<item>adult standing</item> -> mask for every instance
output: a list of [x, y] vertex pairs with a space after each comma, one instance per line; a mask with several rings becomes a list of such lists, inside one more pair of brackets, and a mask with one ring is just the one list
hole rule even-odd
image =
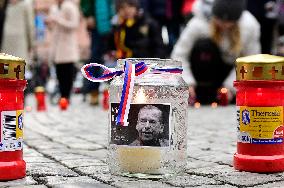
[[1, 50], [2, 41], [3, 29], [4, 27], [5, 15], [8, 2], [8, 0], [0, 0], [0, 48]]
[[[103, 63], [103, 54], [106, 48], [107, 38], [108, 35], [111, 30], [111, 19], [114, 14], [114, 4], [113, 0], [81, 0], [80, 3], [81, 9], [84, 16], [86, 18], [87, 26], [91, 36], [91, 56], [89, 61], [94, 63]], [[90, 105], [99, 105], [99, 83], [95, 83], [91, 82], [84, 78], [83, 87], [85, 94], [89, 92], [91, 96], [90, 101]], [[100, 70], [95, 70], [98, 74]]]
[[277, 19], [278, 14], [277, 13], [277, 7], [276, 0], [258, 0], [257, 2], [254, 0], [247, 0], [247, 9], [253, 14], [260, 24], [261, 28], [261, 33], [260, 37], [261, 45], [261, 49], [262, 53], [266, 53], [270, 54], [272, 51], [272, 47], [274, 35], [274, 31]]
[[9, 0], [7, 7], [6, 14], [5, 23], [4, 21], [4, 26], [1, 51], [5, 53], [20, 57], [24, 59], [28, 62], [31, 56], [29, 56], [33, 46], [34, 26], [33, 6], [31, 0]]
[[55, 64], [57, 77], [61, 96], [59, 103], [70, 99], [73, 84], [74, 76], [74, 64], [79, 61], [80, 56], [79, 53], [79, 48], [77, 34], [77, 30], [79, 26], [80, 19], [80, 15], [78, 7], [74, 1], [70, 0], [57, 0], [57, 4], [53, 5], [50, 9], [50, 13], [46, 21], [47, 25], [52, 31], [52, 38], [50, 55], [51, 59]]

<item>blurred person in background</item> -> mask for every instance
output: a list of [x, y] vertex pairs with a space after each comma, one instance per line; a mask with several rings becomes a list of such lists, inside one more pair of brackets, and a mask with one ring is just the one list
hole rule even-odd
[[[87, 63], [103, 63], [103, 54], [106, 48], [107, 44], [107, 37], [111, 30], [111, 19], [114, 14], [114, 4], [113, 0], [81, 0], [80, 4], [82, 12], [86, 20], [87, 27], [90, 33], [91, 37], [91, 52], [90, 57]], [[83, 88], [84, 100], [87, 93], [90, 93], [91, 98], [90, 99], [90, 105], [99, 105], [99, 88], [100, 84], [92, 82], [84, 78], [83, 83]], [[100, 72], [99, 70], [94, 70], [97, 75], [98, 76]]]
[[[5, 20], [3, 24], [4, 26], [3, 30], [2, 41], [1, 52], [20, 57], [24, 59], [26, 63], [25, 78], [28, 82], [27, 88], [24, 93], [25, 95], [32, 92], [31, 81], [33, 75], [31, 69], [33, 62], [32, 56], [34, 48], [34, 23], [33, 4], [33, 0], [7, 0], [7, 4]], [[0, 17], [3, 22], [2, 17]]]
[[139, 0], [116, 0], [116, 7], [117, 15], [113, 21], [114, 23], [112, 35], [110, 37], [108, 51], [115, 50], [116, 58], [133, 58], [131, 57], [140, 58], [161, 58], [165, 57], [165, 50], [162, 39], [158, 24], [152, 19], [141, 12], [139, 8]]
[[75, 69], [75, 64], [80, 60], [77, 32], [79, 26], [80, 18], [79, 8], [73, 0], [57, 0], [57, 3], [50, 7], [50, 11], [48, 16], [45, 21], [49, 29], [51, 29], [52, 40], [50, 50], [50, 55], [51, 61], [55, 63], [56, 75], [58, 80], [58, 84], [61, 97], [59, 104], [63, 101], [70, 100], [71, 93], [73, 84]]
[[184, 24], [182, 12], [183, 0], [140, 0], [141, 4], [141, 6], [145, 12], [145, 13], [150, 15], [159, 25], [158, 30], [159, 28], [159, 33], [162, 33], [162, 27], [165, 26], [167, 30], [168, 43], [167, 46], [167, 54], [171, 52], [180, 34], [181, 28], [181, 24]]
[[33, 47], [34, 39], [34, 24], [33, 5], [32, 0], [9, 0], [7, 5], [6, 16], [4, 24], [3, 36], [2, 45], [1, 51], [5, 53], [23, 58], [28, 64], [30, 61], [30, 53]]
[[[177, 42], [171, 55], [172, 59], [177, 59], [183, 61], [183, 76], [185, 80], [190, 86], [190, 97], [203, 104], [208, 104], [218, 101], [217, 96], [217, 92], [220, 87], [226, 87], [229, 91], [233, 91], [233, 82], [235, 79], [234, 63], [237, 57], [261, 53], [260, 52], [260, 45], [259, 41], [260, 27], [256, 19], [247, 11], [245, 11], [245, 0], [239, 0], [235, 1], [229, 0], [219, 0], [211, 1], [212, 7], [211, 9], [203, 9], [204, 3], [208, 4], [209, 0], [197, 0], [194, 6], [194, 16], [188, 23]], [[230, 94], [234, 92], [228, 92], [229, 98], [233, 98]]]
[[247, 8], [250, 13], [252, 13], [259, 23], [260, 25], [260, 36], [261, 48], [261, 52], [267, 54], [271, 54], [273, 49], [274, 33], [275, 28], [278, 14], [277, 11], [277, 7], [276, 0], [256, 0], [258, 1], [252, 0], [247, 0]]
[[2, 39], [4, 24], [5, 19], [7, 4], [8, 4], [8, 0], [0, 0], [0, 50], [1, 48], [2, 43]]
[[182, 10], [182, 15], [184, 16], [185, 20], [185, 22], [188, 22], [193, 16], [192, 10], [193, 6], [193, 4], [194, 4], [196, 0], [185, 0], [183, 1]]

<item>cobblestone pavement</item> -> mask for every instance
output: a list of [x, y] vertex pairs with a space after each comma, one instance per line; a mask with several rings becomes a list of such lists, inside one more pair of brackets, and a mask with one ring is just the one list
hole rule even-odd
[[[233, 154], [236, 150], [235, 115], [235, 106], [219, 107], [214, 109], [209, 106], [199, 108], [199, 109], [190, 108], [189, 113], [188, 142], [188, 154], [186, 172], [174, 179], [153, 181], [155, 180], [140, 180], [132, 178], [113, 176], [108, 172], [108, 168], [105, 162], [107, 139], [107, 112], [103, 111], [100, 107], [91, 107], [86, 103], [82, 103], [82, 96], [74, 96], [71, 107], [66, 111], [62, 112], [55, 106], [48, 106], [48, 112], [37, 112], [34, 110], [25, 113], [25, 135], [24, 158], [27, 164], [27, 177], [19, 180], [4, 182], [0, 182], [0, 187], [24, 187], [33, 188], [56, 187], [61, 188], [96, 187], [100, 188], [115, 187], [127, 187], [125, 188], [139, 187], [143, 188], [150, 187], [156, 188], [163, 187], [213, 187], [252, 187], [259, 188], [284, 187], [284, 173], [268, 174], [262, 174], [242, 172], [235, 171], [232, 165]], [[27, 103], [33, 100], [30, 96]]]

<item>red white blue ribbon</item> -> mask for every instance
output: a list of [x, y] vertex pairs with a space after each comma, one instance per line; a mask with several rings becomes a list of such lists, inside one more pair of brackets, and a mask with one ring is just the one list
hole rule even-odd
[[[126, 59], [124, 67], [124, 71], [117, 70], [109, 68], [100, 64], [95, 63], [91, 63], [83, 66], [81, 69], [82, 75], [83, 73], [84, 77], [93, 82], [101, 82], [109, 80], [116, 76], [119, 76], [124, 73], [124, 81], [120, 103], [118, 113], [116, 120], [116, 125], [128, 126], [128, 116], [130, 107], [130, 103], [132, 98], [133, 93], [134, 83], [135, 76], [138, 76], [146, 72], [148, 69], [147, 65], [143, 62], [139, 62], [135, 64], [131, 63], [128, 59], [127, 61]], [[163, 72], [176, 73], [182, 73], [182, 69], [176, 68], [167, 68], [163, 69], [155, 69], [150, 72], [159, 74]], [[97, 68], [101, 68], [103, 71], [102, 75], [101, 75], [97, 77], [95, 75], [94, 69]]]

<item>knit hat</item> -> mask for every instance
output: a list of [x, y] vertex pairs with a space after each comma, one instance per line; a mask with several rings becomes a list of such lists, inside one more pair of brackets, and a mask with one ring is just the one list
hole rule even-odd
[[240, 17], [242, 13], [242, 12], [245, 8], [246, 4], [246, 1], [244, 0], [215, 0], [213, 4], [212, 11], [213, 15], [222, 20], [231, 21], [237, 21]]
[[129, 5], [133, 7], [136, 7], [138, 10], [140, 6], [139, 0], [116, 0], [115, 3], [116, 9], [117, 11], [125, 4]]

